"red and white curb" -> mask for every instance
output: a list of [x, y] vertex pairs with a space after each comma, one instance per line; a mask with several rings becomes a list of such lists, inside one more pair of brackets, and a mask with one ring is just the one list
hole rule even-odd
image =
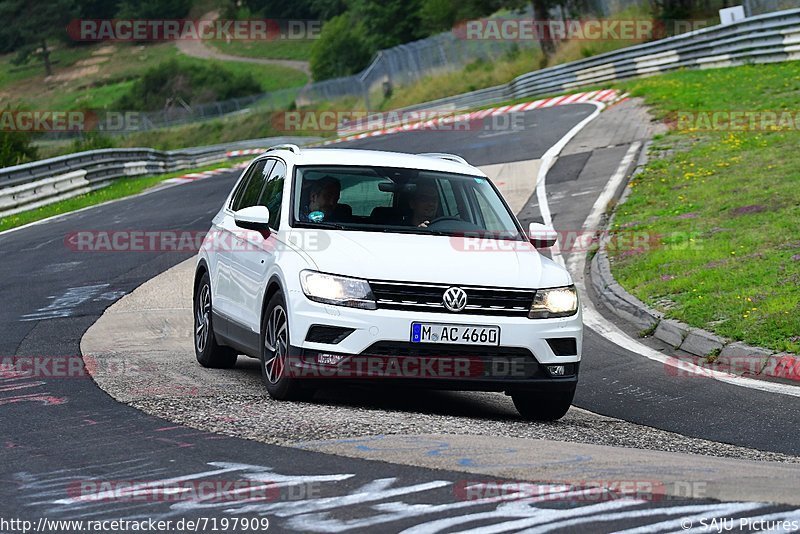
[[231, 167], [220, 168], [198, 173], [191, 173], [178, 177], [165, 180], [164, 183], [187, 183], [205, 179], [221, 174], [230, 172], [232, 170], [242, 169], [247, 166], [247, 163], [242, 163]]
[[[324, 145], [373, 137], [406, 131], [410, 131], [428, 128], [449, 123], [483, 119], [488, 116], [495, 116], [509, 113], [530, 111], [536, 109], [572, 104], [577, 104], [589, 102], [602, 102], [608, 105], [620, 102], [628, 98], [628, 94], [611, 89], [562, 95], [519, 104], [495, 107], [457, 115], [451, 115], [440, 118], [397, 126], [346, 136], [334, 140], [324, 141]], [[339, 134], [344, 134], [348, 131], [344, 129]]]
[[[603, 102], [608, 106], [627, 100], [628, 93], [621, 93], [615, 90], [599, 90], [595, 91], [562, 95], [530, 102], [485, 109], [458, 115], [449, 115], [445, 117], [423, 121], [409, 123], [398, 126], [350, 135], [346, 135], [349, 130], [345, 128], [337, 132], [344, 137], [326, 141], [320, 144], [325, 145], [385, 135], [400, 132], [418, 130], [455, 122], [463, 122], [482, 119], [488, 116], [495, 116], [509, 113], [530, 111], [535, 109], [590, 102]], [[267, 148], [256, 148], [230, 151], [226, 153], [227, 157], [236, 157], [248, 155], [258, 155], [266, 152]], [[396, 112], [387, 112], [388, 115]]]
[[226, 157], [236, 157], [246, 155], [255, 155], [264, 153], [267, 150], [264, 148], [257, 148], [255, 149], [247, 149], [230, 151], [226, 153]]

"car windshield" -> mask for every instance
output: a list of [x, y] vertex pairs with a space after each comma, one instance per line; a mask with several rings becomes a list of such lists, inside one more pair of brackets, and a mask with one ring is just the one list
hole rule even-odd
[[296, 168], [294, 184], [293, 225], [348, 230], [445, 235], [471, 235], [518, 240], [524, 239], [513, 217], [493, 186], [486, 177], [463, 175], [426, 170], [357, 166], [302, 166]]

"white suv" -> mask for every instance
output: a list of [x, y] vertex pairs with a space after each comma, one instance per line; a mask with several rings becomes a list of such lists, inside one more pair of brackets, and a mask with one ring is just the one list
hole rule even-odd
[[532, 223], [528, 237], [494, 185], [483, 173], [457, 156], [446, 154], [411, 154], [345, 149], [302, 149], [290, 144], [270, 148], [247, 167], [216, 217], [200, 251], [194, 284], [195, 350], [199, 364], [208, 367], [233, 367], [239, 353], [260, 359], [266, 389], [274, 399], [291, 400], [306, 398], [325, 385], [366, 381], [447, 389], [507, 392], [525, 419], [556, 420], [569, 410], [577, 382], [582, 343], [582, 320], [577, 294], [567, 271], [535, 250], [555, 243], [553, 229]]

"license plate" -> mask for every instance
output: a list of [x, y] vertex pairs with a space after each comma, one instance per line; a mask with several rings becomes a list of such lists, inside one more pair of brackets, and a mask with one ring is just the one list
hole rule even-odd
[[480, 326], [426, 323], [412, 323], [411, 336], [411, 342], [418, 343], [459, 344], [496, 346], [500, 345], [500, 328], [496, 326]]

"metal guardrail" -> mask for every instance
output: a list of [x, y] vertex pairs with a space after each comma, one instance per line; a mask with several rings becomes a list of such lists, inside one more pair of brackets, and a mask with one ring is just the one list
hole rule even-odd
[[[653, 42], [638, 45], [525, 74], [506, 84], [407, 107], [396, 111], [463, 110], [510, 100], [552, 94], [629, 78], [654, 74], [682, 68], [712, 68], [753, 63], [768, 63], [800, 59], [800, 8], [751, 17], [737, 23], [706, 28]], [[112, 149], [92, 151], [21, 165], [0, 170], [0, 217], [63, 196], [64, 186], [74, 192], [94, 188], [120, 177], [174, 171], [224, 160], [227, 151], [288, 142], [314, 142], [309, 138], [279, 138], [257, 140], [169, 152], [162, 152], [150, 149]]]
[[596, 86], [633, 77], [650, 75], [683, 68], [712, 68], [741, 65], [751, 63], [768, 63], [800, 59], [800, 8], [752, 17], [734, 24], [714, 26], [656, 41], [633, 46], [584, 59], [539, 70], [519, 76], [510, 83], [393, 110], [397, 112], [465, 110], [517, 99], [569, 92], [582, 87]]
[[204, 147], [191, 148], [173, 151], [161, 151], [143, 148], [93, 150], [0, 169], [0, 218], [91, 191], [102, 187], [119, 178], [167, 173], [226, 161], [228, 151], [265, 147], [282, 143], [304, 144], [318, 140], [310, 137], [281, 137], [249, 140]]

